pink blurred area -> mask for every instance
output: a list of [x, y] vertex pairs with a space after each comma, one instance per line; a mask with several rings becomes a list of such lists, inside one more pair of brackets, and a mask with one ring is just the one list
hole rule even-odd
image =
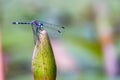
[[77, 71], [78, 70], [78, 66], [74, 59], [73, 60], [72, 55], [71, 57], [67, 51], [64, 46], [65, 46], [63, 42], [59, 41], [55, 41], [55, 40], [51, 42], [52, 44], [53, 49], [56, 62], [58, 70], [65, 72], [72, 71]]
[[2, 47], [1, 38], [1, 34], [0, 37], [0, 80], [5, 80], [4, 77], [4, 71], [3, 60]]

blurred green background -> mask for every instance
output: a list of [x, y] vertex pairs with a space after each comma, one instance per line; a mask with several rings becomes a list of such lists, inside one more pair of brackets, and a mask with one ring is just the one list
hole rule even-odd
[[[57, 64], [58, 71], [57, 76], [57, 80], [106, 80], [106, 75], [104, 68], [104, 62], [102, 49], [99, 38], [98, 37], [96, 27], [96, 22], [95, 20], [96, 16], [93, 5], [93, 0], [1, 0], [1, 8], [2, 8], [1, 12], [2, 18], [0, 18], [2, 22], [2, 45], [5, 63], [6, 76], [6, 80], [33, 80], [33, 76], [31, 70], [31, 60], [34, 47], [34, 43], [32, 30], [30, 25], [13, 25], [12, 22], [17, 21], [23, 21], [21, 22], [27, 21], [29, 22], [36, 19], [38, 20], [42, 20], [50, 23], [57, 24], [62, 24], [66, 26], [64, 31], [62, 37], [61, 37], [57, 39], [51, 39]], [[118, 58], [117, 59], [120, 64], [120, 56], [119, 58], [120, 52], [120, 20], [120, 1], [118, 0], [109, 0], [105, 2], [108, 4], [108, 9], [110, 10], [109, 17], [110, 24], [112, 27], [114, 34], [114, 42], [115, 48], [117, 51]], [[120, 76], [120, 72], [118, 75]]]

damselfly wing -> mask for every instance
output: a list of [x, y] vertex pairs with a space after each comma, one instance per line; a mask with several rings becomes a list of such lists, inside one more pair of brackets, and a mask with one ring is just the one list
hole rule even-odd
[[47, 31], [49, 36], [55, 38], [56, 37], [60, 37], [58, 36], [62, 35], [65, 30], [64, 31], [65, 27], [62, 25], [58, 25], [49, 23], [42, 21], [39, 22], [43, 23], [43, 26], [46, 31]]

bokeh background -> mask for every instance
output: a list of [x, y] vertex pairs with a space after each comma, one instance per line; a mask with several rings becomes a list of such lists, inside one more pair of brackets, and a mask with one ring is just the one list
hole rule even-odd
[[[62, 36], [56, 39], [51, 39], [51, 43], [53, 48], [57, 66], [57, 79], [55, 80], [119, 80], [120, 74], [120, 1], [118, 0], [0, 0], [0, 53], [2, 56], [2, 58], [0, 54], [0, 66], [4, 64], [4, 67], [0, 67], [0, 72], [4, 72], [6, 74], [0, 74], [0, 80], [4, 80], [2, 78], [3, 75], [5, 78], [5, 80], [33, 80], [33, 76], [31, 70], [31, 60], [34, 47], [34, 43], [32, 30], [30, 25], [13, 25], [12, 22], [17, 21], [23, 21], [21, 22], [27, 21], [29, 22], [36, 19], [38, 20], [42, 20], [53, 24], [60, 24], [65, 25], [65, 30], [62, 35]], [[4, 62], [2, 63], [1, 64], [3, 58]]]

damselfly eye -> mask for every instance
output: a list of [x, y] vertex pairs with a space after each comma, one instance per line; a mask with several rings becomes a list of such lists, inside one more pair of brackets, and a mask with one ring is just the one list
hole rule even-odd
[[40, 25], [41, 26], [43, 26], [42, 22]]

